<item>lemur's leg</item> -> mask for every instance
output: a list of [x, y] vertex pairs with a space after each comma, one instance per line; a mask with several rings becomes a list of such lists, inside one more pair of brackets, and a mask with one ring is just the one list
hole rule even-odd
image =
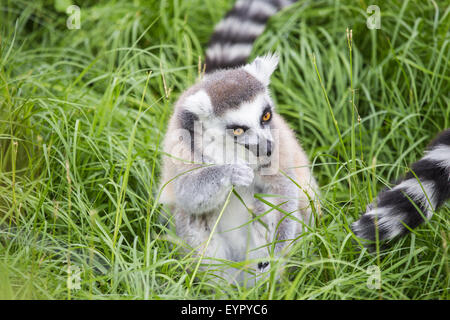
[[[276, 197], [265, 198], [265, 200], [271, 204], [270, 206], [259, 201], [255, 204], [255, 214], [260, 215], [272, 209], [272, 211], [264, 215], [261, 219], [268, 227], [268, 233], [269, 237], [268, 242], [274, 242], [274, 254], [279, 255], [284, 247], [292, 241], [296, 236], [296, 232], [300, 223], [298, 220], [302, 219], [298, 209], [299, 205], [298, 196], [299, 192], [298, 188], [290, 179], [283, 175], [279, 174], [263, 178], [261, 193], [274, 195]], [[258, 268], [262, 273], [269, 267], [268, 263], [263, 262], [258, 264]], [[257, 221], [253, 223], [259, 223]]]
[[[223, 260], [229, 260], [232, 255], [229, 246], [225, 245], [225, 240], [221, 235], [216, 232], [212, 234], [211, 233], [219, 216], [218, 212], [199, 215], [191, 215], [179, 209], [174, 215], [177, 235], [182, 238], [190, 246], [184, 250], [192, 253], [197, 259], [194, 260], [197, 264], [200, 260], [200, 270], [210, 272], [210, 275], [217, 280], [221, 278], [230, 283], [239, 283], [241, 275], [241, 271], [223, 264]], [[191, 272], [196, 267], [193, 264]]]
[[217, 214], [191, 215], [183, 211], [183, 209], [179, 209], [175, 214], [176, 231], [178, 236], [182, 237], [195, 253], [194, 253], [197, 257], [201, 256], [213, 258], [226, 258], [227, 254], [224, 247], [220, 245], [220, 235], [216, 234], [211, 235], [211, 231], [218, 216]]
[[305, 179], [301, 185], [299, 182], [300, 188], [298, 188], [299, 196], [299, 203], [298, 201], [299, 209], [299, 213], [298, 218], [305, 224], [297, 224], [296, 237], [300, 236], [306, 229], [305, 225], [308, 226], [313, 226], [315, 223], [315, 214], [320, 216], [319, 205], [319, 191], [317, 183], [313, 177], [309, 174], [309, 178]]
[[196, 215], [206, 213], [221, 206], [224, 202], [233, 185], [238, 186], [247, 186], [251, 184], [254, 177], [253, 170], [249, 167], [245, 165], [231, 164], [225, 165], [216, 165], [197, 169], [183, 174], [174, 180], [176, 197], [176, 203], [177, 207], [182, 208], [186, 214]]

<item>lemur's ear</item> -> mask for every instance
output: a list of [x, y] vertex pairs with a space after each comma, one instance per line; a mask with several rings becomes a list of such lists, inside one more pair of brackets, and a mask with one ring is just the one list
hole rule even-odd
[[208, 117], [212, 114], [213, 110], [211, 101], [207, 93], [203, 90], [199, 90], [199, 91], [187, 97], [183, 104], [186, 110], [187, 110], [202, 118]]
[[270, 82], [270, 77], [277, 67], [279, 60], [278, 54], [267, 53], [266, 55], [258, 57], [251, 63], [246, 65], [244, 69], [255, 77], [262, 82], [266, 87]]

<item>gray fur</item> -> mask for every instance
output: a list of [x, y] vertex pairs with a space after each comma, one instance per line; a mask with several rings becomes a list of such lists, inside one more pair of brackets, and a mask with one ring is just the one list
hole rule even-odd
[[180, 112], [179, 117], [180, 123], [180, 127], [189, 131], [191, 136], [194, 130], [194, 122], [199, 120], [198, 116], [193, 113], [186, 110], [184, 110]]
[[265, 88], [261, 82], [247, 72], [241, 69], [234, 69], [232, 70], [221, 70], [209, 75], [204, 81], [203, 86], [210, 98], [214, 109], [214, 113], [219, 116], [224, 114], [227, 110], [236, 109], [244, 102], [248, 102], [254, 99], [257, 94], [264, 92]]
[[177, 205], [182, 208], [185, 213], [193, 215], [197, 215], [206, 213], [218, 208], [223, 204], [227, 195], [230, 190], [232, 185], [241, 186], [248, 186], [253, 179], [253, 170], [248, 167], [241, 165], [228, 165], [216, 165], [200, 168], [179, 177], [175, 182], [175, 188], [177, 195]]

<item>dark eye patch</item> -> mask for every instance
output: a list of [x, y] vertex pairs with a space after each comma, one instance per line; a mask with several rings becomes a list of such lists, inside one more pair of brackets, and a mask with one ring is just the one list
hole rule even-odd
[[182, 128], [188, 130], [191, 134], [192, 136], [194, 129], [194, 123], [199, 120], [198, 116], [191, 112], [186, 110], [183, 110], [179, 115], [178, 117]]

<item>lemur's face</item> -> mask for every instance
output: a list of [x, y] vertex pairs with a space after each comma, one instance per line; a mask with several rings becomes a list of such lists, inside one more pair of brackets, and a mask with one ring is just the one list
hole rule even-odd
[[[243, 155], [250, 160], [255, 157], [257, 162], [263, 165], [270, 161], [274, 145], [274, 141], [271, 128], [271, 122], [273, 115], [273, 104], [267, 93], [261, 93], [255, 97], [252, 101], [242, 103], [238, 109], [226, 112], [221, 118], [221, 125], [225, 132], [227, 139], [232, 139], [234, 143], [239, 145], [240, 147], [244, 147], [247, 151], [243, 150]], [[242, 153], [237, 153], [238, 155]]]
[[268, 56], [259, 58], [250, 64], [238, 69], [220, 71], [206, 76], [204, 80], [198, 86], [196, 91], [185, 99], [184, 108], [193, 122], [191, 131], [201, 129], [201, 134], [195, 132], [196, 139], [203, 137], [200, 145], [198, 141], [194, 144], [200, 147], [204, 155], [216, 163], [232, 163], [241, 162], [259, 167], [268, 165], [274, 149], [275, 141], [271, 124], [273, 116], [273, 103], [268, 90], [270, 76], [276, 67], [278, 60], [276, 56]]

